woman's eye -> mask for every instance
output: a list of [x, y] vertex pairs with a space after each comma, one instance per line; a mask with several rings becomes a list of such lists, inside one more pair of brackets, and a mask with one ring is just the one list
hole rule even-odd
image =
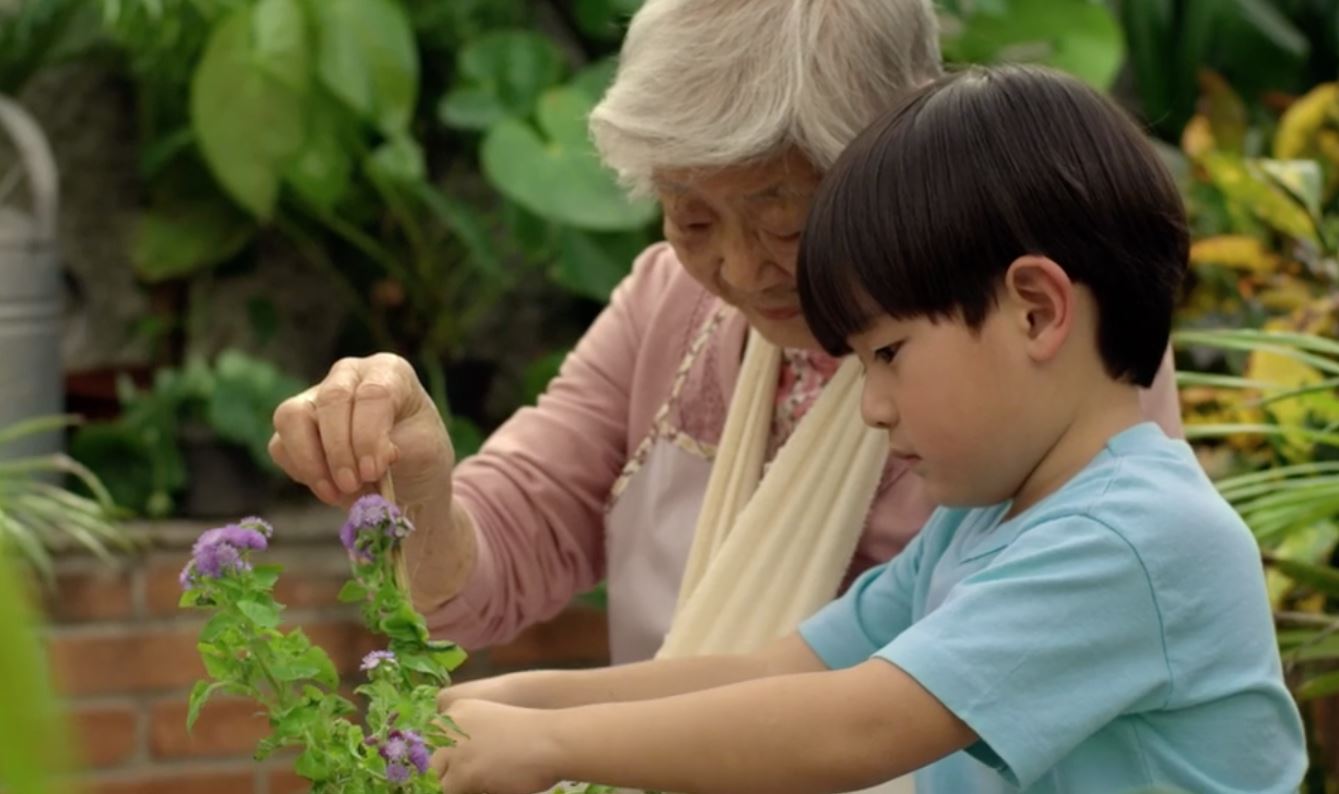
[[769, 232], [767, 233], [777, 241], [788, 244], [796, 242], [800, 239], [801, 231], [795, 231], [788, 233], [777, 233]]

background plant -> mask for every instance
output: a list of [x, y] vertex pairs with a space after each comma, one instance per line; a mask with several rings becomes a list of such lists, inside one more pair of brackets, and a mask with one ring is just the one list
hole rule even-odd
[[[110, 494], [93, 473], [81, 464], [63, 453], [0, 459], [0, 558], [16, 555], [27, 562], [37, 573], [49, 582], [53, 573], [51, 557], [53, 547], [74, 544], [110, 562], [113, 550], [126, 548], [128, 542], [115, 521], [116, 509]], [[45, 435], [74, 424], [74, 417], [38, 417], [0, 429], [0, 449], [26, 438]], [[90, 496], [81, 495], [66, 488], [62, 480], [67, 477], [76, 480]]]

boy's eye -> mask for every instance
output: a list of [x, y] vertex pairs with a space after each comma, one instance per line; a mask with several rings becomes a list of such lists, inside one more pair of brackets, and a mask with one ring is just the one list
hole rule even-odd
[[878, 349], [873, 352], [872, 358], [880, 363], [887, 364], [892, 362], [900, 349], [902, 342], [897, 344], [889, 345]]

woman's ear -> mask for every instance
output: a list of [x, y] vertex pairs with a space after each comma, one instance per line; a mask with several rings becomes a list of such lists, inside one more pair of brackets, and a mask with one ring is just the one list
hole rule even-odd
[[1016, 321], [1018, 330], [1025, 334], [1028, 355], [1037, 361], [1047, 361], [1054, 357], [1061, 348], [1073, 328], [1076, 295], [1073, 282], [1059, 265], [1047, 257], [1026, 254], [1012, 262], [1004, 278], [1005, 301]]

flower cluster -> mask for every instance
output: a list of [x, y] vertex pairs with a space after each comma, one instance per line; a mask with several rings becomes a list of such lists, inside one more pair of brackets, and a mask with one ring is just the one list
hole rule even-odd
[[283, 605], [274, 600], [273, 589], [282, 569], [250, 560], [253, 553], [269, 548], [274, 530], [263, 519], [251, 518], [204, 532], [181, 576], [183, 608], [209, 609], [215, 613], [202, 629], [198, 647], [210, 678], [197, 682], [188, 702], [187, 725], [192, 726], [206, 702], [216, 693], [251, 696], [271, 713], [272, 734], [259, 742], [255, 758], [260, 761], [282, 747], [302, 748], [294, 761], [296, 773], [310, 782], [313, 794], [335, 794], [346, 791], [394, 791], [403, 794], [429, 794], [440, 791], [439, 783], [429, 772], [430, 753], [455, 741], [438, 722], [437, 695], [465, 654], [453, 643], [433, 640], [396, 576], [393, 550], [414, 528], [392, 503], [378, 496], [367, 496], [355, 503], [340, 534], [350, 557], [351, 577], [338, 595], [341, 602], [358, 605], [369, 628], [387, 638], [386, 648], [366, 654], [360, 667], [368, 680], [353, 691], [364, 698], [362, 709], [339, 694], [340, 678], [328, 655], [298, 629], [281, 630]]
[[378, 495], [373, 494], [361, 497], [354, 503], [340, 532], [341, 541], [352, 557], [361, 562], [371, 562], [375, 550], [382, 548], [386, 542], [393, 544], [413, 533], [413, 526], [395, 505]]
[[265, 550], [274, 531], [269, 523], [257, 517], [249, 517], [237, 523], [209, 530], [202, 534], [192, 548], [192, 556], [180, 574], [179, 580], [184, 590], [203, 579], [218, 579], [230, 573], [247, 571], [252, 568], [244, 555], [248, 550]]
[[423, 737], [415, 731], [392, 728], [383, 741], [372, 735], [365, 740], [366, 744], [377, 748], [378, 752], [386, 762], [386, 777], [389, 782], [400, 784], [408, 782], [416, 769], [419, 774], [427, 773], [431, 754]]

